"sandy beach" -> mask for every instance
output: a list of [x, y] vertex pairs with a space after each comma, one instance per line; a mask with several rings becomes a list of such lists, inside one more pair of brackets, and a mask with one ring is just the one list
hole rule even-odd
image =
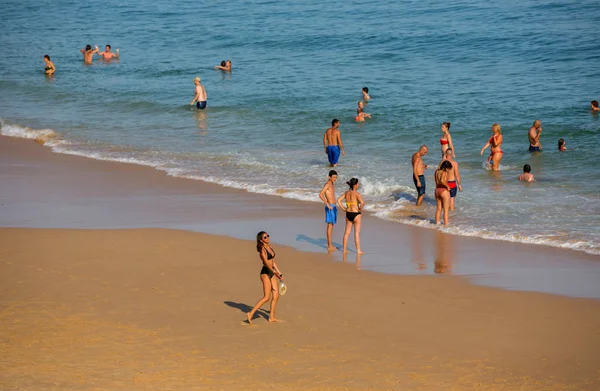
[[[482, 251], [499, 253], [517, 263], [546, 261], [549, 266], [563, 258], [592, 263], [594, 257], [556, 249], [467, 238], [453, 240], [429, 230], [408, 227], [394, 233], [405, 255], [397, 258], [416, 268], [421, 267], [409, 243], [419, 236], [430, 275], [412, 276], [375, 273], [382, 261], [352, 254], [344, 261], [323, 253], [301, 251], [282, 245], [289, 229], [296, 241], [315, 246], [324, 232], [299, 238], [298, 231], [313, 229], [306, 221], [322, 218], [311, 204], [231, 190], [196, 181], [173, 178], [144, 167], [55, 154], [33, 142], [0, 137], [3, 186], [0, 219], [0, 235], [0, 350], [0, 388], [10, 390], [208, 390], [595, 390], [600, 389], [600, 301], [532, 292], [512, 291], [474, 285], [464, 278], [441, 273], [466, 262]], [[256, 235], [256, 224], [270, 231], [279, 263], [290, 289], [280, 301], [277, 314], [285, 323], [268, 324], [264, 310], [251, 326], [244, 322], [245, 314], [261, 296], [260, 263], [253, 241], [232, 238]], [[199, 222], [227, 236], [152, 227], [196, 227]], [[290, 216], [299, 220], [298, 226], [282, 225]], [[452, 258], [439, 257], [449, 249], [454, 249]], [[25, 228], [14, 227], [15, 215]]]

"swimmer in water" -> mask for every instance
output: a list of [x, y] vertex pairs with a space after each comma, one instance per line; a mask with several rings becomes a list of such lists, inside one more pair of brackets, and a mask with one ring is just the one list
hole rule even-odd
[[47, 76], [53, 75], [56, 69], [54, 65], [50, 59], [50, 56], [48, 55], [44, 55], [45, 69], [44, 71]]
[[93, 55], [99, 52], [97, 45], [93, 51], [90, 44], [86, 45], [85, 49], [81, 49], [80, 51], [83, 55], [85, 64], [90, 64], [92, 63]]
[[558, 141], [558, 150], [561, 151], [566, 151], [567, 149], [566, 145], [566, 141], [562, 138], [561, 137]]
[[224, 71], [231, 71], [231, 61], [229, 60], [225, 60], [221, 61], [220, 65], [215, 66], [214, 68], [217, 69]]
[[449, 131], [451, 124], [450, 122], [445, 122], [441, 124], [441, 129], [442, 135], [440, 139], [441, 150], [443, 159], [445, 157], [445, 153], [447, 149], [451, 149], [453, 152], [451, 157], [455, 158], [453, 142], [452, 144], [452, 138], [449, 132]]
[[341, 134], [339, 129], [340, 121], [337, 119], [332, 119], [332, 127], [327, 129], [324, 134], [323, 141], [325, 152], [327, 154], [330, 167], [334, 167], [337, 166], [340, 155], [340, 151], [343, 156], [345, 156], [345, 151], [341, 137]]
[[591, 100], [591, 111], [594, 112], [599, 112], [600, 110], [599, 106], [599, 102], [597, 100], [593, 100], [592, 102]]
[[200, 77], [195, 77], [194, 80], [195, 87], [195, 91], [194, 98], [190, 104], [190, 105], [194, 105], [196, 102], [196, 107], [201, 110], [205, 109], [207, 105], [207, 95], [206, 91], [204, 87], [201, 83]]
[[493, 124], [491, 129], [493, 134], [488, 141], [481, 150], [480, 154], [481, 156], [487, 147], [491, 147], [490, 163], [493, 171], [498, 171], [499, 169], [500, 162], [503, 156], [503, 152], [501, 148], [501, 145], [503, 141], [503, 137], [501, 133], [501, 128], [498, 123]]
[[366, 103], [367, 102], [371, 99], [369, 94], [369, 89], [367, 87], [363, 87], [362, 89], [362, 93], [363, 99]]
[[424, 172], [424, 170], [429, 167], [423, 163], [422, 157], [428, 153], [428, 149], [426, 145], [422, 145], [418, 151], [412, 155], [412, 159], [411, 161], [413, 169], [413, 181], [415, 185], [417, 191], [418, 197], [417, 196], [416, 207], [421, 205], [425, 195], [426, 187]]
[[105, 60], [119, 59], [119, 48], [116, 49], [116, 53], [111, 52], [111, 45], [106, 45], [105, 47], [105, 51], [103, 52], [99, 52], [98, 55], [102, 57]]
[[367, 113], [364, 112], [364, 104], [362, 101], [358, 101], [357, 111], [357, 115], [355, 117], [355, 121], [358, 122], [364, 122], [365, 118], [371, 118], [371, 115]]
[[519, 181], [523, 181], [530, 182], [534, 181], [534, 177], [533, 176], [530, 172], [531, 172], [531, 167], [529, 164], [525, 164], [523, 168], [523, 174], [522, 174], [517, 178]]
[[540, 140], [540, 137], [542, 132], [542, 128], [540, 120], [535, 120], [532, 126], [529, 130], [528, 134], [529, 144], [529, 152], [537, 152], [541, 151], [542, 147]]

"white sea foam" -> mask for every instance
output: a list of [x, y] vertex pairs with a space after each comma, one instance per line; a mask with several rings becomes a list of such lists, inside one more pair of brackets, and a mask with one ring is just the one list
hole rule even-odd
[[[294, 188], [288, 185], [279, 187], [265, 183], [258, 178], [249, 177], [244, 180], [213, 175], [199, 175], [197, 167], [185, 167], [182, 159], [150, 151], [139, 151], [122, 148], [116, 150], [114, 146], [91, 145], [86, 143], [81, 144], [63, 139], [61, 134], [51, 129], [34, 129], [18, 125], [6, 124], [0, 119], [1, 135], [35, 140], [51, 148], [54, 152], [106, 161], [110, 161], [148, 166], [164, 172], [171, 176], [204, 181], [259, 194], [272, 195], [308, 202], [320, 202], [318, 195], [318, 188]], [[504, 233], [496, 226], [494, 231], [484, 228], [470, 226], [466, 224], [445, 227], [432, 224], [432, 219], [423, 219], [404, 217], [400, 212], [413, 203], [414, 189], [397, 183], [393, 179], [381, 180], [367, 176], [361, 178], [363, 196], [368, 197], [370, 201], [365, 209], [372, 212], [378, 218], [433, 229], [439, 229], [450, 234], [481, 237], [485, 239], [544, 245], [580, 251], [595, 255], [600, 255], [600, 247], [585, 240], [557, 239], [542, 235], [525, 235], [517, 233]], [[278, 170], [277, 164], [270, 164], [244, 153], [227, 153], [229, 154], [207, 155], [207, 159], [228, 162], [234, 166], [245, 168], [252, 167], [261, 171], [268, 169]], [[318, 168], [314, 174], [322, 174]], [[503, 170], [510, 167], [500, 166]], [[298, 175], [303, 174], [299, 170]], [[260, 183], [252, 183], [253, 180]]]

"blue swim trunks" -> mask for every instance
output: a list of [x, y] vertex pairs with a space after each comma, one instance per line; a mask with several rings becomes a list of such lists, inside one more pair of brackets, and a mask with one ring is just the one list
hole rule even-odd
[[419, 180], [421, 184], [421, 185], [419, 188], [417, 185], [417, 180], [413, 173], [413, 181], [417, 190], [418, 194], [418, 196], [424, 195], [425, 193], [426, 188], [425, 177], [424, 175], [419, 175]]
[[337, 164], [339, 159], [340, 153], [340, 147], [336, 145], [337, 146], [329, 146], [327, 147], [327, 151], [328, 159], [330, 164]]
[[331, 208], [331, 209], [326, 206], [325, 209], [325, 215], [326, 219], [325, 219], [327, 224], [336, 224], [337, 222], [337, 208], [334, 204], [330, 204]]
[[198, 101], [196, 105], [197, 109], [202, 109], [206, 108], [207, 104], [207, 101], [201, 101], [203, 102]]
[[538, 146], [531, 146], [530, 144], [529, 151], [530, 152], [536, 152], [541, 151], [540, 147]]

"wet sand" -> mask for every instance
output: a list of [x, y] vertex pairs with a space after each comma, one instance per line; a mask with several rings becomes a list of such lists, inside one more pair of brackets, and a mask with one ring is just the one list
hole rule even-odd
[[278, 316], [286, 322], [272, 325], [266, 321], [266, 306], [252, 326], [244, 323], [245, 313], [260, 296], [259, 262], [253, 242], [191, 232], [159, 229], [113, 230], [10, 229], [0, 229], [0, 301], [1, 358], [0, 388], [36, 390], [207, 390], [559, 390], [597, 390], [600, 386], [600, 302], [535, 293], [509, 291], [472, 285], [457, 277], [403, 276], [355, 271], [355, 265], [329, 261], [325, 254], [309, 254], [275, 244], [278, 262], [288, 282], [289, 292], [279, 300]]
[[[260, 390], [596, 390], [600, 388], [600, 301], [476, 286], [449, 273], [477, 261], [479, 250], [492, 255], [479, 265], [493, 279], [494, 264], [529, 265], [539, 280], [545, 269], [559, 270], [564, 257], [572, 269], [583, 268], [592, 282], [598, 279], [589, 269], [595, 258], [565, 250], [448, 236], [435, 231], [406, 226], [385, 231], [388, 223], [368, 220], [369, 228], [397, 245], [395, 258], [389, 258], [384, 242], [370, 235], [373, 255], [341, 257], [322, 253], [322, 224], [313, 204], [246, 193], [200, 182], [172, 178], [145, 167], [54, 154], [32, 142], [0, 137], [1, 226], [46, 227], [50, 229], [0, 228], [0, 388], [36, 390], [169, 390], [173, 389]], [[277, 315], [286, 322], [270, 325], [266, 320], [267, 305], [252, 327], [245, 322], [245, 312], [260, 298], [259, 261], [253, 241], [173, 229], [122, 229], [138, 227], [168, 227], [213, 232], [248, 238], [256, 235], [257, 225], [271, 233], [280, 266], [290, 287], [280, 302]], [[391, 269], [422, 271], [433, 275], [411, 276], [377, 273]], [[281, 245], [285, 242], [314, 251], [306, 252]], [[563, 277], [548, 284], [571, 282]], [[523, 266], [511, 279], [528, 270]], [[57, 228], [108, 228], [102, 230]]]
[[[0, 227], [60, 228], [170, 228], [224, 235], [240, 239], [252, 238], [258, 230], [265, 229], [276, 233], [275, 241], [305, 251], [324, 253], [326, 249], [323, 205], [251, 193], [199, 181], [170, 177], [150, 167], [103, 161], [59, 154], [30, 140], [0, 137]], [[362, 239], [366, 254], [361, 257], [361, 269], [386, 273], [427, 275], [452, 274], [468, 278], [472, 282], [511, 289], [538, 291], [580, 297], [600, 298], [600, 256], [546, 246], [506, 242], [444, 234], [440, 231], [395, 223], [374, 218], [367, 213], [364, 217]], [[343, 228], [343, 214], [334, 231], [334, 243], [341, 247]], [[331, 255], [332, 260], [343, 261], [339, 251]], [[338, 184], [338, 194], [344, 189], [343, 184]], [[352, 252], [349, 256], [353, 262], [357, 255]]]

